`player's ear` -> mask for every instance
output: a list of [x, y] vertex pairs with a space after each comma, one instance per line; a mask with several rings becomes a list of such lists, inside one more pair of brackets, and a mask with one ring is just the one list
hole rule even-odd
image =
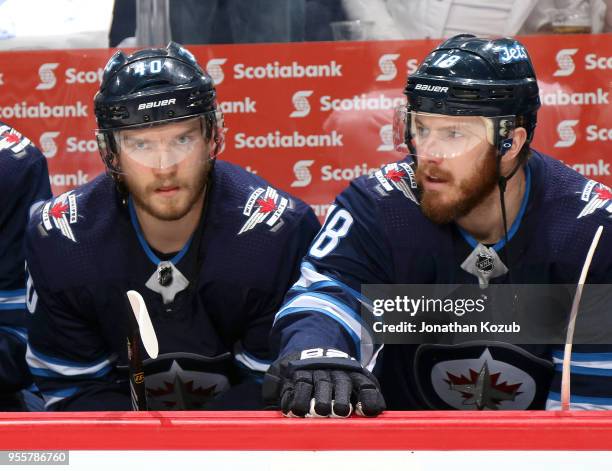
[[527, 132], [525, 128], [521, 127], [518, 127], [513, 130], [511, 139], [506, 139], [502, 145], [505, 144], [507, 145], [506, 149], [502, 157], [502, 162], [506, 163], [515, 162], [521, 150], [527, 139]]

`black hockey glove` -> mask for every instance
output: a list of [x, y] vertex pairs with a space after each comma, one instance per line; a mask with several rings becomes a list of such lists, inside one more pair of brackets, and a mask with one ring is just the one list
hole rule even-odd
[[359, 416], [374, 417], [381, 413], [386, 407], [377, 379], [358, 362], [343, 352], [337, 350], [324, 348], [314, 348], [287, 355], [273, 363], [264, 377], [263, 391], [264, 403], [270, 408], [280, 408], [286, 417], [349, 417], [354, 410]]

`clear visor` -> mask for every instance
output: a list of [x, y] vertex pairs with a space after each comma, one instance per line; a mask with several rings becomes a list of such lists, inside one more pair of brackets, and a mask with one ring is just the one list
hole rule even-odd
[[[219, 154], [223, 150], [224, 136], [223, 117], [221, 111], [191, 118], [157, 122], [150, 126], [141, 126], [130, 128], [125, 128], [111, 133], [113, 143], [112, 147], [117, 156], [122, 173], [128, 173], [141, 167], [163, 170], [178, 165], [200, 165]], [[97, 137], [101, 149], [110, 147], [108, 141], [109, 133], [98, 132]]]
[[[453, 116], [410, 111], [405, 105], [395, 109], [393, 128], [394, 145], [397, 150], [403, 152], [413, 152], [416, 156], [435, 159], [452, 159], [494, 145], [494, 123], [497, 117], [467, 116]], [[412, 143], [413, 149], [409, 149], [408, 143]]]

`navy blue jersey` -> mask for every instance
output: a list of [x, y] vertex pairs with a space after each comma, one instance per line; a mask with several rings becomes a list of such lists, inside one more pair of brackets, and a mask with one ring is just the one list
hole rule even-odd
[[[311, 209], [301, 201], [273, 188], [262, 179], [226, 162], [217, 161], [211, 174], [202, 219], [192, 238], [179, 253], [171, 255], [171, 262], [189, 284], [171, 297], [149, 283], [159, 275], [160, 255], [149, 247], [141, 231], [132, 206], [124, 204], [110, 177], [103, 175], [82, 187], [57, 197], [40, 208], [31, 220], [26, 239], [27, 260], [37, 299], [31, 303], [28, 363], [49, 409], [61, 410], [130, 409], [126, 380], [128, 319], [130, 314], [125, 294], [131, 288], [141, 293], [147, 305], [159, 343], [159, 357], [153, 361], [144, 354], [148, 406], [152, 409], [201, 409], [212, 400], [247, 382], [260, 380], [270, 361], [268, 337], [273, 318], [286, 292], [299, 275], [299, 262], [320, 225]], [[242, 396], [244, 402], [255, 399]]]
[[[25, 360], [25, 348], [27, 336], [25, 322], [25, 297], [26, 285], [23, 240], [31, 206], [40, 201], [51, 197], [49, 178], [45, 156], [24, 136], [4, 123], [0, 122], [0, 207], [0, 395], [13, 393], [31, 384], [31, 380]], [[0, 409], [4, 406], [0, 398]]]
[[[436, 225], [425, 217], [419, 207], [413, 161], [407, 158], [400, 162], [386, 165], [373, 175], [356, 179], [336, 200], [302, 264], [301, 277], [287, 295], [283, 307], [276, 316], [272, 336], [273, 342], [280, 355], [315, 347], [332, 347], [351, 354], [378, 374], [388, 406], [392, 409], [535, 409], [559, 407], [562, 348], [550, 345], [520, 346], [491, 341], [451, 345], [435, 344], [378, 346], [373, 340], [370, 329], [360, 317], [360, 305], [370, 301], [363, 298], [360, 289], [362, 284], [474, 284], [480, 281], [465, 261], [477, 246], [477, 241], [454, 224]], [[605, 228], [587, 278], [587, 283], [609, 283], [612, 279], [612, 194], [607, 187], [587, 179], [554, 159], [535, 152], [526, 167], [526, 190], [518, 216], [508, 231], [507, 260], [509, 271], [491, 279], [489, 283], [540, 284], [576, 284], [592, 239], [599, 225]], [[574, 346], [572, 361], [572, 407], [612, 408], [612, 348], [606, 345]], [[488, 402], [477, 401], [468, 389], [477, 387], [481, 378], [490, 390]], [[498, 252], [504, 248], [502, 240], [493, 247]]]

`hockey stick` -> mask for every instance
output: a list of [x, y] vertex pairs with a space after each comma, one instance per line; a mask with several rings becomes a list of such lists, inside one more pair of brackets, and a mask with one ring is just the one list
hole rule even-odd
[[130, 376], [130, 391], [133, 410], [147, 410], [147, 404], [144, 372], [140, 347], [141, 340], [149, 357], [153, 358], [157, 358], [158, 354], [158, 344], [156, 335], [144, 300], [137, 291], [131, 290], [126, 293], [132, 311], [134, 315], [129, 317], [130, 321], [130, 330], [127, 338], [127, 342]]
[[571, 358], [575, 325], [578, 312], [578, 307], [581, 299], [584, 283], [596, 248], [603, 230], [603, 226], [599, 226], [592, 241], [583, 266], [570, 313], [570, 317], [568, 325], [562, 367], [561, 394], [561, 410], [566, 411], [570, 409], [570, 374]]

